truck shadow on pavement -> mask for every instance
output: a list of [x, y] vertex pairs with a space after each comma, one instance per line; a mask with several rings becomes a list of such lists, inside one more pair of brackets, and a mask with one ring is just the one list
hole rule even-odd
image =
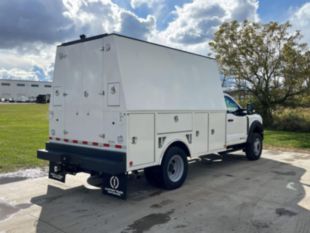
[[[142, 173], [140, 179], [130, 175], [128, 185], [128, 200], [125, 201], [102, 195], [100, 189], [90, 189], [84, 186], [70, 187], [70, 176], [68, 180], [69, 188], [63, 189], [48, 184], [46, 194], [32, 198], [30, 202], [41, 207], [41, 211], [37, 225], [37, 233], [60, 232], [133, 232], [137, 233], [148, 232], [282, 232], [310, 232], [310, 197], [306, 195], [305, 188], [309, 189], [310, 181], [305, 178], [305, 169], [292, 164], [294, 159], [288, 162], [264, 158], [254, 162], [246, 160], [245, 156], [241, 154], [229, 154], [224, 156], [214, 155], [202, 158], [199, 162], [190, 162], [187, 181], [179, 190], [166, 191], [150, 186], [145, 180]], [[281, 155], [274, 154], [276, 159]]]

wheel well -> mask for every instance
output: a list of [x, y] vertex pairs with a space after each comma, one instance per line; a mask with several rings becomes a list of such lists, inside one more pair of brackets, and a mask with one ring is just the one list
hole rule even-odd
[[175, 141], [177, 142], [174, 142], [170, 145], [169, 146], [166, 150], [166, 151], [171, 147], [178, 147], [182, 149], [186, 153], [187, 157], [191, 157], [190, 152], [188, 148], [184, 143], [180, 141]]
[[255, 127], [253, 130], [253, 133], [258, 133], [262, 135], [263, 135], [263, 129], [259, 127]]
[[264, 135], [263, 130], [264, 132], [262, 125], [258, 123], [255, 122], [255, 124], [253, 124], [253, 127], [250, 131], [250, 133], [257, 133], [261, 135], [263, 139]]

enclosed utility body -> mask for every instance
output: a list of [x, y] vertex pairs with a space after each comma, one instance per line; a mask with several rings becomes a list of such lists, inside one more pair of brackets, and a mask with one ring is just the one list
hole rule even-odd
[[[160, 183], [167, 189], [178, 188], [185, 180], [187, 171], [187, 157], [194, 158], [208, 154], [221, 152], [231, 149], [246, 149], [252, 131], [259, 135], [255, 146], [252, 142], [250, 148], [258, 150], [256, 157], [260, 156], [262, 144], [262, 120], [258, 114], [247, 114], [231, 97], [224, 95], [221, 86], [217, 63], [214, 59], [115, 34], [105, 34], [62, 44], [57, 47], [52, 93], [49, 112], [49, 141], [44, 149], [38, 151], [38, 158], [50, 160], [50, 178], [64, 181], [66, 173], [87, 172], [94, 176], [102, 177], [104, 185], [104, 192], [123, 197], [127, 194], [125, 189], [126, 173], [143, 169], [148, 180]], [[234, 102], [237, 109], [230, 113], [228, 101]]]

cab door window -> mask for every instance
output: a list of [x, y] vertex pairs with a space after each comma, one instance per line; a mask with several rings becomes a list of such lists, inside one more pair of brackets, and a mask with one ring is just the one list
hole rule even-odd
[[240, 107], [238, 105], [234, 100], [227, 96], [225, 96], [225, 101], [227, 109], [227, 110], [229, 113], [233, 113], [237, 111], [237, 109], [238, 111]]

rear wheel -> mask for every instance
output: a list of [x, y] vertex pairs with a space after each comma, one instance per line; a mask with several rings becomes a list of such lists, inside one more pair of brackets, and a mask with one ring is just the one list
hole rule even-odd
[[166, 152], [163, 159], [161, 167], [162, 187], [169, 190], [179, 188], [184, 182], [187, 176], [188, 165], [186, 153], [180, 148], [178, 147], [170, 147]]
[[98, 174], [92, 174], [88, 177], [87, 182], [88, 184], [96, 187], [101, 187], [103, 182], [103, 178], [102, 175]]
[[250, 160], [258, 160], [261, 156], [263, 146], [263, 142], [262, 137], [259, 133], [255, 133], [251, 134], [249, 139], [246, 145], [245, 151], [246, 153], [247, 158]]
[[159, 187], [161, 186], [162, 182], [161, 176], [160, 173], [160, 166], [156, 166], [152, 167], [149, 167], [144, 169], [144, 175], [148, 183], [154, 186]]
[[146, 168], [144, 170], [144, 174], [146, 179], [151, 185], [164, 188], [170, 190], [178, 188], [183, 184], [187, 176], [188, 165], [186, 153], [179, 147], [170, 147], [166, 152], [163, 159], [161, 166], [157, 166]]

